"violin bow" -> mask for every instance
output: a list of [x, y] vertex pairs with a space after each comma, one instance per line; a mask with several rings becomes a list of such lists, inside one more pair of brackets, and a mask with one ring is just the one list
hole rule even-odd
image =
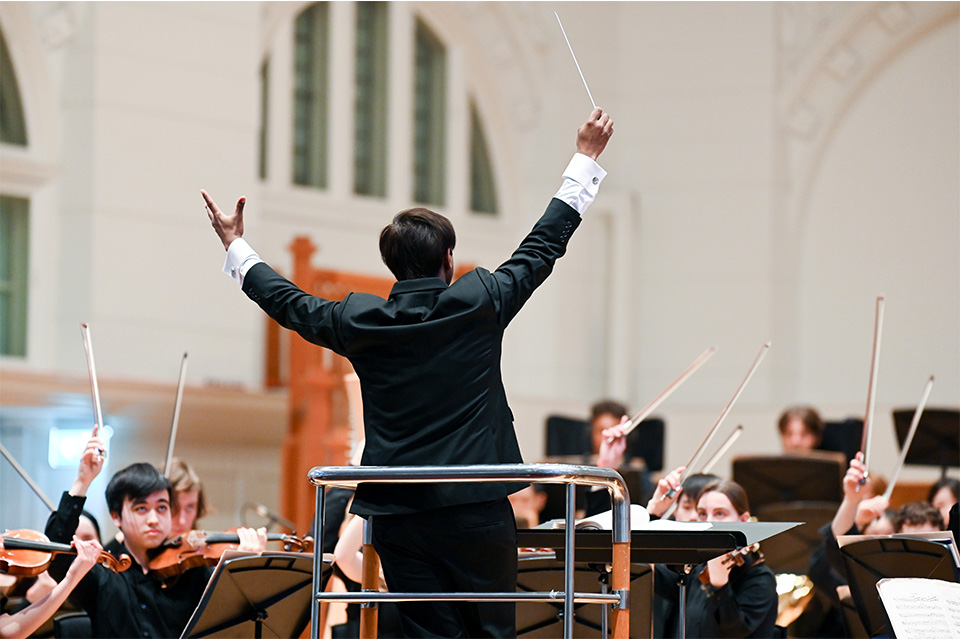
[[[705, 363], [716, 351], [716, 347], [709, 347], [673, 382], [657, 396], [645, 407], [632, 417], [623, 427], [622, 437], [625, 437], [645, 419], [683, 383]], [[608, 438], [608, 443], [612, 443], [616, 438]]]
[[743, 425], [738, 425], [734, 430], [727, 438], [714, 455], [707, 462], [699, 473], [708, 473], [739, 438], [742, 434], [743, 430]]
[[163, 471], [164, 477], [169, 473], [176, 437], [183, 394], [187, 363], [188, 353], [184, 352], [181, 363], [175, 404], [169, 440]]
[[[713, 426], [685, 466], [684, 470], [681, 474], [680, 481], [680, 485], [691, 468], [692, 469], [699, 460], [707, 446], [713, 438], [726, 417], [752, 377], [772, 343], [768, 341], [761, 348], [750, 369], [732, 397], [720, 414], [717, 420]], [[661, 499], [671, 498], [675, 496], [677, 492], [676, 489], [670, 489]]]
[[9, 451], [0, 442], [0, 451], [21, 477], [50, 510], [51, 512], [55, 512], [57, 509], [19, 464]]
[[90, 330], [88, 323], [81, 323], [81, 329], [86, 356], [87, 364], [92, 396], [95, 422], [100, 430], [103, 428], [103, 417], [96, 372]]
[[914, 436], [919, 425], [920, 419], [933, 386], [934, 379], [931, 375], [926, 384], [920, 401], [914, 413], [909, 430], [902, 447], [900, 456], [890, 481], [884, 494], [884, 498], [889, 501], [891, 495], [903, 466]]
[[865, 484], [869, 474], [868, 462], [870, 458], [870, 450], [872, 439], [872, 430], [874, 422], [875, 399], [882, 330], [884, 306], [884, 296], [878, 296], [876, 302], [875, 326], [866, 410], [860, 450], [863, 454], [863, 463], [866, 470], [857, 488]]
[[[715, 453], [698, 473], [707, 474], [740, 437], [743, 431], [743, 426], [739, 424], [721, 445]], [[678, 502], [674, 502], [660, 518], [666, 520], [674, 513], [678, 505]]]

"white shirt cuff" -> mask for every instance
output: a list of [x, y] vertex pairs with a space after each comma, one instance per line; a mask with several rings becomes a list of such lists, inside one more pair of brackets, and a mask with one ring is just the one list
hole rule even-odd
[[238, 238], [231, 243], [228, 250], [222, 271], [242, 285], [243, 279], [250, 268], [254, 265], [262, 261], [259, 256], [247, 242], [242, 238]]
[[606, 171], [599, 166], [593, 159], [585, 155], [578, 153], [573, 156], [563, 173], [563, 183], [555, 197], [565, 202], [575, 209], [582, 215], [593, 201], [598, 193], [599, 187], [606, 175]]

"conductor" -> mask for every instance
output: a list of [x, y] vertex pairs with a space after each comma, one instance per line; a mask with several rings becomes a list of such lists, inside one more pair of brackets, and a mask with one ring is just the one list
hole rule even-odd
[[[456, 235], [448, 218], [422, 207], [400, 211], [379, 235], [380, 257], [397, 279], [388, 298], [355, 292], [336, 302], [307, 294], [266, 265], [243, 238], [244, 197], [239, 198], [233, 215], [222, 212], [206, 191], [201, 191], [210, 220], [227, 253], [224, 271], [242, 285], [242, 290], [279, 324], [349, 359], [361, 381], [366, 443], [361, 462], [364, 466], [502, 464], [523, 462], [500, 373], [503, 332], [536, 288], [547, 279], [606, 175], [596, 161], [613, 133], [613, 121], [598, 107], [577, 131], [576, 153], [563, 173], [562, 185], [537, 223], [506, 262], [492, 272], [478, 267], [453, 282]], [[367, 483], [358, 486], [351, 512], [372, 519], [373, 542], [391, 592], [511, 592], [516, 589], [517, 559], [516, 523], [507, 495], [524, 486], [510, 483], [445, 483], [388, 485]], [[405, 637], [515, 637], [515, 603], [413, 602], [398, 605]]]

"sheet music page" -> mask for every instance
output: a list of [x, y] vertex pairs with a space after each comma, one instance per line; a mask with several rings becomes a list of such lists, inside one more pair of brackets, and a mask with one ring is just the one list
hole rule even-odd
[[665, 519], [653, 520], [641, 527], [634, 527], [634, 529], [649, 530], [663, 530], [686, 531], [705, 531], [713, 528], [711, 523], [707, 522], [681, 522]]
[[952, 583], [939, 580], [922, 578], [883, 578], [877, 584], [877, 588], [896, 637], [920, 639], [960, 638], [960, 583]]
[[[577, 530], [612, 530], [613, 515], [613, 511], [609, 510], [589, 517], [578, 520], [574, 523]], [[643, 529], [649, 521], [649, 515], [645, 508], [638, 504], [630, 504], [630, 514], [631, 528], [634, 530]], [[552, 528], [562, 529], [565, 525], [564, 520], [557, 520], [552, 522]]]

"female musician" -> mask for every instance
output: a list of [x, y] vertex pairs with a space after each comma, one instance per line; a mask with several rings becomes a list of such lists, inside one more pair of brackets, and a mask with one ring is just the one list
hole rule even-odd
[[960, 479], [944, 476], [930, 488], [927, 500], [941, 512], [944, 523], [948, 523], [950, 510], [956, 504], [960, 498]]
[[[0, 614], [0, 638], [26, 638], [35, 632], [63, 605], [67, 598], [82, 579], [99, 560], [102, 549], [98, 540], [82, 540], [76, 535], [73, 539], [73, 545], [78, 553], [70, 563], [63, 579], [46, 594], [26, 607], [11, 614], [5, 613]], [[0, 539], [0, 549], [3, 549], [3, 543]]]
[[[718, 557], [696, 567], [690, 575], [686, 604], [686, 638], [765, 638], [778, 637], [776, 622], [778, 601], [774, 573], [763, 564], [762, 557], [753, 552], [742, 557], [742, 564], [733, 561], [730, 554]], [[729, 480], [719, 480], [706, 485], [700, 494], [697, 507], [700, 521], [713, 522], [747, 521], [750, 517], [747, 495], [741, 485]], [[658, 594], [670, 600], [677, 600], [676, 574], [663, 565], [656, 565], [656, 571], [665, 578], [656, 582]]]
[[[151, 551], [167, 541], [172, 526], [170, 502], [171, 489], [169, 480], [150, 464], [136, 463], [121, 470], [112, 477], [106, 489], [106, 500], [114, 523], [124, 535], [124, 544], [133, 560], [132, 568], [118, 574], [99, 566], [92, 569], [75, 588], [74, 596], [91, 618], [93, 637], [164, 638], [179, 637], [200, 600], [212, 571], [210, 567], [199, 567], [186, 571], [170, 583], [164, 583], [148, 570]], [[63, 495], [58, 509], [47, 523], [46, 534], [53, 541], [67, 541], [75, 529], [89, 486], [102, 469], [104, 444], [95, 427], [81, 458], [77, 477], [70, 489]], [[241, 528], [238, 532], [241, 541], [239, 550], [255, 553], [266, 548], [266, 531]], [[64, 563], [57, 558], [50, 563], [49, 574], [61, 582], [67, 573]]]

